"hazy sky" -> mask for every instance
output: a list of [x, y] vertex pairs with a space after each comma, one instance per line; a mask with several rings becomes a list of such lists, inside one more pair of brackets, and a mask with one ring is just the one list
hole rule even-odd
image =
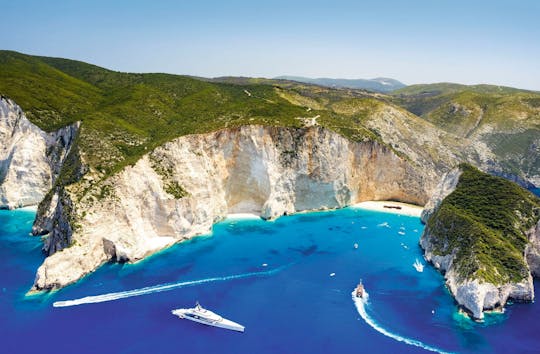
[[89, 0], [54, 1], [0, 0], [0, 49], [9, 49], [31, 54], [71, 58], [89, 62], [115, 70], [137, 72], [164, 72], [205, 76], [234, 75], [272, 77], [285, 74], [316, 77], [371, 78], [381, 76], [396, 78], [407, 84], [446, 81], [470, 84], [488, 83], [540, 90], [540, 0], [472, 0], [348, 1], [288, 0], [264, 1], [250, 0], [197, 1]]

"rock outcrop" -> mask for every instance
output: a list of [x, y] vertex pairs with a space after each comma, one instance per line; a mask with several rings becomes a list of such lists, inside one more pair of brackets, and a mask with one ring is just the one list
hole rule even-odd
[[47, 135], [27, 119], [21, 109], [13, 101], [0, 96], [0, 139], [1, 143], [0, 148], [0, 208], [12, 208], [34, 205], [40, 202], [43, 197], [51, 187], [52, 181], [52, 175], [49, 162], [46, 153], [49, 140]]
[[[444, 274], [448, 288], [458, 303], [477, 319], [483, 319], [483, 311], [503, 308], [509, 299], [517, 301], [532, 301], [534, 297], [533, 275], [537, 277], [540, 273], [540, 221], [535, 222], [534, 226], [522, 233], [523, 226], [532, 219], [538, 220], [537, 212], [529, 210], [529, 216], [522, 210], [514, 210], [515, 205], [498, 200], [498, 195], [490, 203], [500, 203], [500, 209], [508, 208], [517, 220], [511, 223], [517, 236], [505, 234], [509, 231], [502, 231], [497, 240], [500, 244], [489, 245], [488, 226], [477, 225], [483, 221], [460, 211], [448, 205], [444, 211], [439, 212], [442, 202], [457, 189], [463, 169], [454, 169], [445, 175], [423, 212], [422, 221], [427, 224], [419, 243], [425, 253], [425, 258]], [[511, 259], [500, 259], [490, 251], [482, 251], [483, 247], [498, 247], [513, 254], [521, 249], [521, 255], [517, 254]], [[538, 208], [539, 203], [533, 200], [531, 209]], [[525, 204], [525, 200], [518, 197], [517, 204]], [[488, 189], [484, 193], [491, 193]]]
[[34, 286], [36, 290], [58, 288], [74, 282], [107, 261], [135, 261], [182, 240], [209, 232], [214, 223], [230, 213], [254, 213], [266, 219], [305, 210], [340, 208], [356, 202], [368, 200], [395, 200], [423, 205], [427, 200], [435, 182], [424, 177], [421, 166], [416, 166], [395, 154], [390, 148], [375, 141], [353, 142], [331, 131], [319, 127], [303, 128], [288, 128], [253, 126], [245, 126], [208, 134], [184, 136], [168, 143], [147, 154], [135, 164], [103, 182], [99, 192], [77, 199], [75, 190], [70, 188], [78, 229], [73, 234], [72, 246], [49, 256], [38, 270]]
[[423, 223], [427, 223], [428, 220], [435, 211], [440, 205], [443, 200], [451, 193], [455, 190], [462, 172], [459, 168], [456, 167], [450, 171], [443, 175], [442, 179], [433, 192], [433, 193], [428, 201], [425, 205], [421, 215], [421, 219]]
[[0, 208], [6, 208], [11, 209], [26, 206], [37, 205], [50, 190], [57, 177], [79, 127], [78, 123], [63, 128], [55, 132], [47, 133], [29, 121], [19, 106], [9, 99], [1, 96], [0, 101], [0, 156]]
[[528, 230], [527, 235], [529, 242], [525, 250], [525, 256], [532, 275], [536, 277], [540, 277], [540, 220], [537, 225]]
[[495, 284], [481, 281], [476, 279], [463, 282], [458, 280], [459, 276], [453, 268], [444, 276], [447, 280], [446, 284], [455, 298], [458, 304], [470, 312], [475, 319], [483, 319], [484, 315], [484, 311], [495, 310], [501, 310], [509, 299], [517, 301], [532, 301], [534, 298], [534, 289], [532, 276], [529, 274], [526, 279], [516, 282], [511, 282], [503, 284]]

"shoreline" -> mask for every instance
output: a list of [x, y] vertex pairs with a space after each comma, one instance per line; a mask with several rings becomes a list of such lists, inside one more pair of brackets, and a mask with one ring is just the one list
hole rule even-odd
[[[416, 217], [420, 217], [422, 212], [424, 208], [416, 205], [398, 202], [390, 201], [365, 201], [350, 206], [351, 208], [358, 209], [389, 213], [410, 216]], [[393, 208], [385, 208], [385, 206], [389, 206]]]
[[11, 208], [0, 208], [0, 210], [16, 212], [17, 211], [36, 212], [38, 211], [38, 205], [29, 205], [27, 206]]

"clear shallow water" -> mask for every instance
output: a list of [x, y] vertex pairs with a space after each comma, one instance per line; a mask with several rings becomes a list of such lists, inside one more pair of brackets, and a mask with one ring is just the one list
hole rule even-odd
[[[126, 353], [176, 353], [180, 351], [194, 353], [338, 353], [348, 351], [387, 353], [423, 353], [424, 349], [399, 342], [378, 332], [361, 317], [349, 295], [360, 277], [371, 295], [365, 310], [374, 325], [399, 338], [407, 338], [444, 351], [473, 352], [534, 352], [540, 348], [539, 330], [540, 306], [536, 304], [511, 305], [505, 314], [488, 316], [485, 324], [476, 324], [458, 313], [451, 297], [445, 288], [442, 276], [428, 265], [421, 274], [412, 266], [417, 258], [424, 263], [417, 243], [423, 228], [418, 218], [350, 209], [338, 211], [295, 215], [268, 222], [258, 220], [226, 221], [216, 225], [212, 237], [201, 237], [169, 249], [136, 265], [108, 264], [77, 284], [50, 295], [25, 297], [25, 292], [31, 285], [36, 269], [42, 260], [39, 238], [27, 237], [35, 214], [27, 211], [0, 211], [0, 331], [2, 339], [2, 353], [27, 353], [49, 349], [57, 353], [90, 353], [103, 352]], [[204, 326], [178, 319], [170, 314], [171, 309], [191, 306], [198, 299], [202, 305], [246, 326], [246, 332], [242, 334]], [[115, 292], [122, 292], [164, 284], [167, 290], [112, 301], [58, 308], [52, 307], [53, 302]], [[215, 279], [200, 283], [200, 279]]]

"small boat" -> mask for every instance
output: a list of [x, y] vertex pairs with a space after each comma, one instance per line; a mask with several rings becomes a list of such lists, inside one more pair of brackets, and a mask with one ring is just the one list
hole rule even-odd
[[194, 308], [185, 309], [183, 308], [172, 310], [172, 314], [177, 316], [182, 319], [185, 319], [200, 323], [211, 326], [232, 330], [242, 332], [244, 332], [245, 327], [241, 325], [230, 320], [226, 319], [215, 313], [209, 310], [205, 309], [197, 302]]
[[358, 298], [363, 298], [365, 293], [365, 290], [361, 279], [355, 290], [355, 296]]
[[358, 249], [359, 246], [358, 243], [354, 243], [353, 247], [355, 248], [353, 249]]

